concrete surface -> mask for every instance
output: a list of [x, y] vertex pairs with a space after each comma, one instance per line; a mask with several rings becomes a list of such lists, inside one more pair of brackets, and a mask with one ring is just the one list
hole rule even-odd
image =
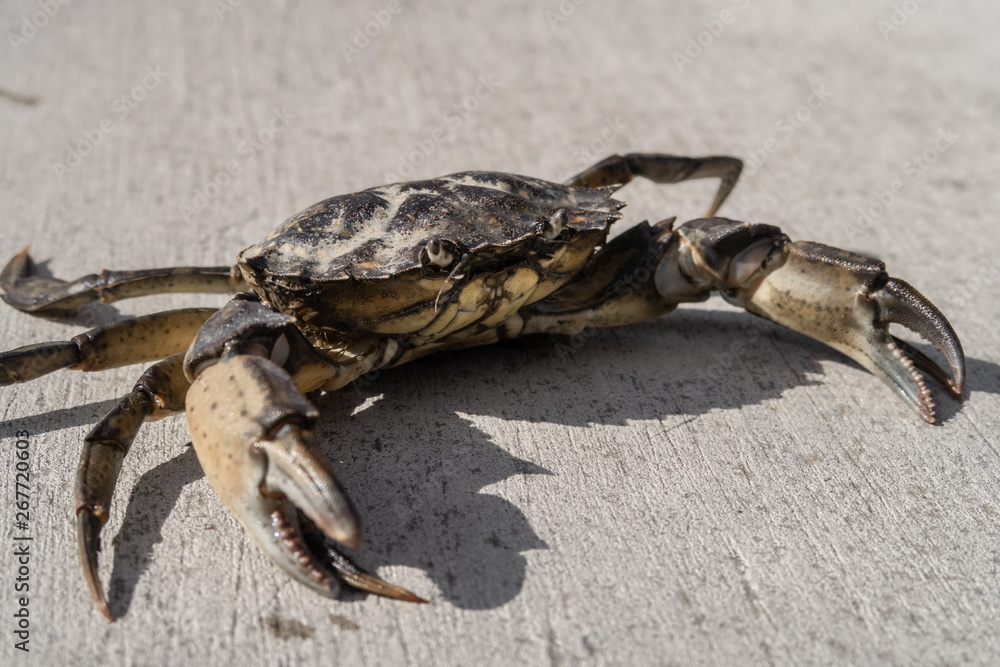
[[[320, 3], [6, 2], [0, 10], [0, 256], [29, 245], [53, 274], [68, 278], [106, 268], [224, 264], [293, 213], [322, 198], [400, 178], [491, 168], [559, 179], [612, 152], [732, 153], [753, 161], [723, 214], [779, 224], [792, 236], [873, 252], [943, 308], [963, 338], [969, 358], [968, 398], [961, 408], [936, 391], [943, 424], [925, 426], [876, 379], [825, 347], [714, 302], [631, 328], [594, 333], [573, 342], [534, 340], [424, 360], [322, 400], [321, 438], [363, 515], [369, 536], [361, 561], [432, 601], [416, 607], [358, 595], [339, 602], [318, 598], [271, 567], [215, 498], [189, 446], [183, 417], [147, 426], [125, 464], [100, 568], [120, 620], [111, 626], [94, 610], [76, 562], [71, 487], [82, 436], [141, 371], [138, 367], [85, 376], [67, 371], [0, 393], [0, 633], [1, 664], [674, 664], [984, 664], [1000, 662], [999, 367], [995, 286], [1000, 270], [998, 232], [1000, 11], [995, 3], [930, 1], [615, 3], [546, 0], [538, 3], [365, 2], [337, 8]], [[5, 348], [70, 336], [87, 326], [161, 308], [222, 303], [217, 297], [173, 295], [89, 308], [72, 322], [37, 319], [0, 307], [0, 340]], [[628, 219], [698, 216], [715, 186], [706, 182], [675, 187], [629, 186]], [[30, 535], [30, 654], [14, 649], [18, 535]], [[30, 526], [14, 528], [17, 432], [30, 434]]]

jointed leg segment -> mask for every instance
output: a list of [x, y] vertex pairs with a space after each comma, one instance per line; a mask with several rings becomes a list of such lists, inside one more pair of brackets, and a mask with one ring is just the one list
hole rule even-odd
[[[521, 313], [525, 323], [521, 333], [575, 333], [588, 326], [614, 326], [665, 313], [680, 303], [707, 299], [712, 291], [719, 291], [727, 301], [827, 344], [854, 359], [893, 388], [926, 422], [935, 421], [930, 393], [914, 366], [928, 373], [960, 401], [965, 378], [965, 358], [959, 339], [948, 321], [930, 301], [905, 282], [888, 276], [883, 263], [865, 256], [815, 243], [790, 241], [776, 226], [744, 223], [722, 218], [707, 218], [688, 222], [673, 231], [669, 220], [652, 227], [643, 222], [615, 238], [593, 257], [589, 270], [581, 271], [580, 277]], [[927, 356], [887, 332], [892, 322], [907, 327], [931, 342], [946, 358], [951, 375]]]
[[108, 303], [123, 299], [162, 293], [233, 293], [247, 288], [236, 267], [183, 267], [130, 271], [103, 271], [99, 274], [91, 274], [69, 282], [54, 278], [44, 278], [37, 275], [34, 264], [28, 253], [29, 248], [25, 248], [13, 258], [0, 273], [0, 286], [5, 292], [3, 299], [22, 312], [42, 314], [66, 313], [96, 300]]
[[161, 418], [184, 410], [184, 400], [190, 384], [183, 372], [183, 354], [176, 354], [148, 368], [131, 391], [97, 425], [85, 438], [75, 485], [77, 521], [78, 552], [91, 593], [100, 610], [109, 620], [113, 620], [99, 580], [97, 554], [100, 548], [99, 534], [108, 517], [108, 512], [123, 460], [144, 421]]
[[64, 368], [87, 371], [97, 371], [161, 359], [185, 351], [202, 325], [216, 310], [211, 308], [189, 308], [151, 314], [98, 327], [78, 335], [69, 341], [57, 341], [26, 346], [0, 354], [0, 386], [29, 381], [51, 372]]
[[[945, 317], [927, 299], [907, 283], [887, 276], [884, 264], [865, 256], [816, 243], [791, 241], [775, 226], [708, 217], [672, 229], [672, 219], [651, 227], [642, 222], [611, 241], [594, 256], [579, 277], [522, 312], [524, 333], [575, 333], [587, 326], [616, 326], [668, 312], [681, 302], [705, 300], [712, 291], [719, 291], [728, 301], [825, 343], [850, 356], [890, 385], [925, 421], [934, 422], [933, 401], [914, 365], [942, 384], [960, 401], [965, 377], [965, 359], [959, 339]], [[730, 193], [742, 169], [741, 160], [723, 156], [692, 158], [653, 154], [629, 154], [609, 157], [571, 179], [568, 184], [583, 187], [621, 186], [639, 175], [658, 183], [674, 183], [695, 178], [720, 177], [721, 185], [707, 215], [712, 216]], [[890, 323], [902, 324], [931, 342], [947, 359], [951, 375], [923, 353], [888, 333]]]
[[624, 156], [616, 155], [610, 156], [570, 179], [568, 185], [593, 188], [625, 185], [638, 175], [659, 184], [669, 184], [704, 178], [719, 178], [721, 183], [713, 202], [706, 213], [706, 217], [713, 216], [728, 197], [738, 179], [743, 167], [742, 160], [728, 156], [713, 156], [696, 158], [659, 154], [643, 154], [631, 153]]

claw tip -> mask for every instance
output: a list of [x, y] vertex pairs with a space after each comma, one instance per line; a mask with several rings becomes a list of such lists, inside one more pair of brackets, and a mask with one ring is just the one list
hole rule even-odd
[[108, 605], [98, 574], [98, 552], [100, 548], [99, 534], [103, 525], [100, 517], [89, 509], [85, 507], [78, 510], [77, 519], [78, 553], [83, 567], [85, 579], [99, 611], [111, 622], [115, 620]]
[[97, 604], [99, 611], [106, 617], [109, 622], [114, 623], [116, 619], [114, 618], [106, 601], [101, 599]]
[[959, 402], [964, 402], [963, 394], [964, 384], [964, 378], [962, 378], [961, 384], [958, 380], [949, 379], [947, 386], [950, 394]]

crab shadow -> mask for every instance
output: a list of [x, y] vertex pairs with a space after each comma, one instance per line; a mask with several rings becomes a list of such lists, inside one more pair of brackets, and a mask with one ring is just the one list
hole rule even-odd
[[[587, 453], [570, 451], [551, 470], [509, 453], [473, 422], [478, 415], [502, 420], [582, 426], [674, 417], [693, 418], [715, 409], [735, 409], [776, 398], [790, 388], [819, 383], [824, 361], [853, 364], [837, 352], [769, 322], [734, 311], [682, 311], [672, 316], [624, 328], [592, 331], [571, 339], [538, 337], [429, 357], [358, 382], [338, 392], [312, 397], [322, 415], [315, 432], [364, 520], [367, 544], [358, 561], [369, 569], [400, 564], [425, 571], [446, 601], [465, 609], [489, 609], [505, 604], [521, 591], [526, 577], [526, 551], [548, 548], [519, 507], [487, 487], [519, 475], [557, 475], [582, 462]], [[119, 617], [129, 609], [138, 582], [149, 567], [163, 528], [185, 486], [202, 476], [193, 448], [186, 448], [181, 454], [144, 473], [131, 491], [123, 524], [116, 535], [109, 598], [113, 613]], [[4, 422], [7, 429], [29, 428], [35, 433], [92, 423], [96, 413], [114, 405], [109, 401]], [[969, 359], [969, 390], [1000, 394], [1000, 365]], [[939, 392], [934, 395], [944, 421], [962, 408]], [[347, 594], [346, 600], [360, 600], [363, 594]]]
[[136, 483], [130, 494], [124, 519], [120, 529], [113, 539], [114, 553], [112, 571], [108, 593], [108, 603], [113, 616], [117, 618], [125, 614], [130, 606], [138, 582], [152, 561], [154, 546], [162, 540], [162, 528], [177, 502], [184, 487], [202, 477], [203, 473], [193, 448], [189, 446], [182, 453], [144, 473]]
[[[540, 337], [428, 357], [315, 399], [323, 417], [315, 430], [365, 521], [367, 540], [363, 561], [366, 566], [404, 565], [424, 570], [449, 602], [463, 608], [484, 609], [501, 605], [515, 597], [524, 585], [527, 550], [548, 548], [519, 507], [484, 488], [517, 475], [558, 475], [569, 466], [580, 466], [587, 453], [571, 451], [551, 470], [511, 454], [473, 423], [474, 416], [585, 427], [592, 424], [623, 424], [631, 420], [653, 420], [673, 416], [691, 418], [715, 409], [734, 409], [772, 399], [794, 387], [822, 383], [822, 362], [832, 361], [854, 364], [838, 353], [794, 332], [735, 311], [690, 311], [627, 328], [593, 331], [575, 339]], [[974, 361], [971, 368], [979, 377], [973, 390], [1000, 391], [1000, 366]], [[945, 420], [960, 408], [941, 391], [935, 395]]]

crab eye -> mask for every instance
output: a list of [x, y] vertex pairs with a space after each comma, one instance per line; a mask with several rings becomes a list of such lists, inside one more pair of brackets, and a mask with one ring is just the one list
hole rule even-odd
[[566, 210], [560, 207], [543, 225], [542, 236], [548, 240], [552, 240], [559, 236], [565, 226], [566, 218]]
[[435, 239], [428, 242], [424, 248], [424, 253], [426, 257], [426, 261], [437, 266], [442, 268], [447, 267], [453, 263], [454, 259], [454, 254], [447, 250], [445, 246], [440, 240]]

